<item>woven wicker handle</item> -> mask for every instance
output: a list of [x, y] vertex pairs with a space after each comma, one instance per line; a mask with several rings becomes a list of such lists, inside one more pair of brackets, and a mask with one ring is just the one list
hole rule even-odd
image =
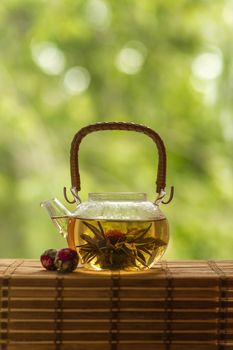
[[[164, 144], [160, 136], [153, 130], [146, 126], [129, 122], [100, 122], [98, 123], [89, 125], [81, 129], [76, 133], [74, 137], [71, 145], [70, 158], [70, 162], [71, 180], [72, 186], [71, 191], [74, 197], [79, 200], [78, 193], [81, 190], [78, 156], [79, 147], [83, 138], [87, 135], [93, 132], [99, 131], [110, 130], [118, 130], [133, 131], [143, 133], [150, 137], [155, 143], [157, 147], [159, 157], [158, 164], [156, 186], [156, 192], [163, 196], [165, 195], [166, 179], [166, 152]], [[71, 203], [75, 202], [68, 200], [66, 193], [66, 188], [64, 188], [64, 195], [67, 201]], [[171, 195], [168, 202], [172, 199], [173, 193], [173, 189], [172, 187]]]

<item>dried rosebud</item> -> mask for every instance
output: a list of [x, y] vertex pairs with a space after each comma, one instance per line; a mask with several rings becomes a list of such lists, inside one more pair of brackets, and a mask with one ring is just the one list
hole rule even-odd
[[43, 267], [48, 270], [55, 270], [57, 269], [54, 263], [57, 251], [56, 249], [48, 249], [40, 256], [40, 260]]
[[105, 234], [105, 235], [108, 239], [112, 245], [114, 245], [118, 242], [122, 240], [124, 238], [124, 234], [120, 231], [116, 229], [112, 229], [108, 230]]
[[58, 251], [55, 258], [55, 265], [58, 271], [62, 273], [71, 272], [75, 270], [78, 264], [79, 259], [76, 251], [69, 248], [65, 248]]

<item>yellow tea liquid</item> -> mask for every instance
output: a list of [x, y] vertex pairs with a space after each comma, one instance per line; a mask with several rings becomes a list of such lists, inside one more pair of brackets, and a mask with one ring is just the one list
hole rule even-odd
[[147, 269], [160, 259], [166, 250], [169, 238], [168, 227], [168, 223], [166, 219], [154, 221], [121, 221], [99, 220], [89, 220], [74, 218], [68, 220], [68, 241], [69, 247], [76, 249], [85, 267], [96, 270], [115, 269], [136, 270]]

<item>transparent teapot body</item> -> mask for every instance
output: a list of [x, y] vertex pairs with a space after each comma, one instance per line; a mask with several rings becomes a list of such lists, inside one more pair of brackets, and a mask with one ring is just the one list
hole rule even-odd
[[157, 205], [147, 201], [145, 193], [90, 193], [88, 201], [79, 204], [75, 212], [69, 217], [67, 231], [68, 235], [67, 240], [70, 247], [77, 250], [82, 262], [86, 268], [94, 270], [112, 270], [116, 269], [133, 270], [142, 270], [150, 268], [153, 264], [161, 258], [167, 247], [169, 239], [169, 232], [167, 220]]

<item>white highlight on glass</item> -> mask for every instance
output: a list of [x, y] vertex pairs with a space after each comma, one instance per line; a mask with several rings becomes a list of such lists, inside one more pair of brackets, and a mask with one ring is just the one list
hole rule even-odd
[[116, 55], [116, 60], [115, 62], [117, 69], [126, 74], [132, 75], [140, 72], [144, 63], [147, 50], [146, 49], [144, 45], [140, 42], [136, 41], [132, 41], [132, 42], [127, 43], [125, 47], [121, 49], [117, 56]]
[[192, 64], [192, 71], [193, 75], [200, 79], [205, 80], [210, 80], [218, 78], [221, 74], [223, 69], [223, 65], [222, 56], [220, 52], [207, 52], [201, 54], [195, 58]]
[[86, 5], [86, 14], [88, 22], [99, 29], [106, 29], [109, 25], [111, 21], [111, 11], [108, 4], [103, 0], [89, 0]]
[[31, 48], [32, 52], [32, 57], [34, 61], [40, 68], [43, 72], [49, 75], [59, 75], [64, 70], [65, 66], [65, 57], [63, 53], [54, 43], [50, 42], [43, 42], [36, 44], [32, 44]]
[[90, 84], [91, 78], [89, 73], [87, 69], [82, 67], [77, 66], [70, 69], [66, 72], [64, 79], [64, 86], [67, 92], [71, 95], [77, 95], [82, 93], [86, 90], [87, 90]]

